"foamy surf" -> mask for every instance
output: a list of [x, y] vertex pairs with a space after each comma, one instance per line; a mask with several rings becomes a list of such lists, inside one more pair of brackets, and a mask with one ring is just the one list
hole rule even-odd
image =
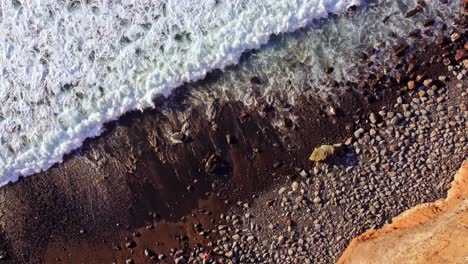
[[1, 47], [3, 53], [1, 57], [0, 122], [0, 185], [17, 180], [20, 175], [26, 176], [45, 170], [62, 161], [64, 155], [79, 147], [86, 138], [101, 134], [104, 123], [115, 119], [131, 110], [151, 107], [153, 97], [159, 94], [167, 95], [175, 88], [186, 82], [201, 79], [211, 70], [236, 63], [243, 51], [256, 48], [267, 42], [271, 34], [293, 31], [306, 25], [316, 18], [326, 17], [329, 12], [339, 13], [344, 11], [351, 5], [358, 5], [360, 0], [270, 0], [266, 1], [246, 0], [219, 1], [211, 0], [157, 1], [86, 1], [30, 1], [2, 1], [0, 17]]

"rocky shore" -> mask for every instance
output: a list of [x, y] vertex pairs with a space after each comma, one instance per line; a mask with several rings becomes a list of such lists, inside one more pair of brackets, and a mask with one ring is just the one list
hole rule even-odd
[[[69, 155], [65, 162], [47, 171], [0, 188], [0, 260], [6, 263], [202, 263], [204, 259], [209, 263], [332, 263], [337, 261], [351, 240], [369, 228], [379, 228], [402, 212], [420, 203], [435, 201], [445, 196], [455, 171], [467, 157], [468, 96], [466, 75], [468, 68], [468, 46], [465, 32], [467, 19], [463, 14], [437, 29], [428, 19], [425, 31], [397, 37], [417, 39], [412, 46], [403, 42], [392, 49], [390, 60], [393, 69], [382, 68], [364, 53], [362, 64], [368, 67], [359, 82], [333, 83], [337, 88], [346, 91], [336, 100], [302, 96], [292, 105], [279, 100], [272, 104], [261, 102], [254, 106], [247, 106], [239, 102], [190, 103], [190, 93], [181, 88], [168, 99], [156, 99], [156, 109], [130, 113], [107, 125], [107, 132], [98, 138], [88, 140], [81, 149]], [[329, 144], [334, 151], [327, 151], [323, 161], [309, 161], [314, 148]], [[413, 16], [425, 3], [419, 0], [419, 5], [407, 14]], [[216, 74], [210, 74], [204, 82], [216, 81]], [[207, 111], [214, 112], [212, 121], [204, 118]], [[262, 81], [251, 77], [254, 84]]]
[[415, 263], [462, 263], [466, 261], [468, 229], [466, 228], [468, 224], [468, 161], [465, 161], [455, 176], [446, 199], [441, 199], [433, 203], [422, 204], [408, 210], [393, 219], [393, 222], [377, 230], [373, 229], [366, 232], [353, 240], [340, 258], [338, 263], [374, 263], [378, 262], [393, 263], [400, 263], [404, 262]]

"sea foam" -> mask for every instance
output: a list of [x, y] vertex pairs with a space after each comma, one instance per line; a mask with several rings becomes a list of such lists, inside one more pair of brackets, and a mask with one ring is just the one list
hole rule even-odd
[[337, 13], [345, 11], [350, 5], [360, 5], [359, 0], [167, 0], [160, 1], [144, 0], [135, 1], [131, 0], [112, 1], [106, 0], [83, 1], [28, 0], [24, 1], [2, 1], [0, 12], [0, 61], [1, 71], [0, 94], [0, 185], [17, 180], [20, 175], [26, 176], [45, 170], [62, 161], [64, 155], [79, 147], [86, 138], [101, 134], [104, 123], [116, 119], [127, 111], [154, 106], [152, 100], [157, 94], [169, 95], [171, 90], [186, 82], [201, 79], [211, 70], [236, 63], [244, 50], [254, 49], [267, 42], [271, 34], [293, 31], [310, 23], [313, 19], [326, 17], [330, 12]]

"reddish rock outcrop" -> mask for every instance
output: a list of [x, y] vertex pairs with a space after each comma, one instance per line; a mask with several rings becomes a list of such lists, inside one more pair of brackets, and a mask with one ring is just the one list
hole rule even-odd
[[369, 230], [353, 240], [338, 261], [339, 264], [361, 263], [425, 263], [468, 263], [468, 160], [466, 160], [455, 177], [446, 199], [442, 199], [432, 203], [420, 205], [406, 211], [394, 218], [392, 224], [388, 224], [377, 230]]

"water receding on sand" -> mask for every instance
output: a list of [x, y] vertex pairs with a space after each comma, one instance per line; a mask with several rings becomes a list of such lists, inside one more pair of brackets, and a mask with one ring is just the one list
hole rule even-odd
[[295, 30], [308, 24], [314, 19], [328, 16], [329, 12], [344, 12], [351, 5], [358, 4], [357, 0], [339, 0], [262, 1], [240, 0], [232, 1], [185, 1], [86, 1], [44, 2], [28, 1], [22, 3], [15, 1], [2, 3], [0, 31], [4, 37], [1, 45], [4, 52], [2, 59], [2, 88], [0, 92], [0, 176], [0, 184], [16, 180], [19, 175], [28, 175], [45, 169], [62, 160], [63, 155], [79, 147], [86, 138], [99, 135], [105, 122], [116, 119], [128, 111], [152, 106], [154, 96], [159, 94], [168, 95], [172, 90], [185, 82], [197, 80], [204, 77], [208, 71], [236, 63], [244, 50], [256, 48], [268, 41], [270, 35]]
[[[206, 84], [209, 88], [201, 90], [198, 86], [192, 90], [195, 94], [200, 93], [201, 100], [206, 100], [205, 96], [210, 95], [212, 99], [224, 98], [228, 100], [238, 100], [248, 104], [253, 103], [259, 98], [271, 102], [278, 99], [289, 100], [292, 104], [298, 95], [302, 95], [306, 92], [324, 97], [331, 95], [339, 96], [344, 90], [335, 86], [336, 82], [357, 82], [360, 75], [367, 73], [368, 67], [362, 63], [369, 58], [373, 61], [375, 69], [388, 68], [388, 73], [392, 74], [390, 56], [392, 52], [392, 48], [402, 43], [410, 44], [415, 41], [435, 37], [423, 33], [428, 18], [440, 16], [439, 20], [434, 21], [435, 27], [440, 29], [443, 23], [442, 18], [450, 19], [449, 14], [454, 14], [459, 5], [459, 1], [452, 1], [450, 5], [441, 5], [436, 1], [428, 3], [424, 10], [415, 16], [409, 17], [404, 16], [416, 5], [416, 1], [403, 1], [368, 1], [356, 12], [340, 16], [332, 16], [328, 18], [315, 21], [306, 27], [291, 33], [282, 34], [272, 37], [269, 42], [260, 49], [245, 54], [240, 64], [230, 67], [221, 74], [218, 81]], [[408, 38], [408, 34], [414, 34], [413, 38]]]
[[[434, 2], [417, 15], [417, 23], [403, 16], [416, 4], [416, 0], [394, 1], [367, 1], [358, 11], [342, 16], [328, 17], [330, 11], [339, 13], [362, 1], [284, 1], [263, 2], [251, 1], [222, 2], [218, 1], [183, 1], [182, 6], [174, 2], [153, 4], [149, 1], [136, 4], [130, 2], [114, 3], [92, 2], [88, 5], [70, 4], [38, 5], [31, 3], [20, 5], [6, 5], [1, 28], [6, 34], [3, 74], [4, 81], [0, 96], [2, 103], [0, 125], [0, 183], [15, 181], [19, 175], [29, 175], [45, 169], [62, 160], [63, 155], [79, 147], [86, 138], [99, 135], [105, 122], [115, 119], [127, 111], [152, 106], [154, 96], [158, 94], [168, 95], [172, 89], [186, 82], [203, 78], [208, 71], [236, 63], [243, 52], [256, 48], [270, 40], [266, 45], [256, 51], [246, 52], [239, 65], [229, 67], [213, 82], [203, 83], [202, 87], [189, 84], [183, 87], [191, 91], [194, 103], [208, 103], [216, 99], [239, 100], [247, 104], [253, 104], [260, 98], [268, 102], [281, 98], [294, 103], [295, 95], [307, 92], [316, 96], [339, 95], [342, 89], [329, 83], [351, 81], [360, 71], [360, 59], [364, 53], [370, 57], [382, 56], [381, 51], [402, 41], [401, 36], [424, 27], [424, 18], [436, 13], [443, 17], [459, 5], [456, 0], [446, 7]], [[31, 17], [37, 18], [30, 23], [24, 22]], [[297, 29], [302, 28], [294, 33], [281, 33]], [[24, 33], [21, 37], [15, 35], [14, 31]]]

